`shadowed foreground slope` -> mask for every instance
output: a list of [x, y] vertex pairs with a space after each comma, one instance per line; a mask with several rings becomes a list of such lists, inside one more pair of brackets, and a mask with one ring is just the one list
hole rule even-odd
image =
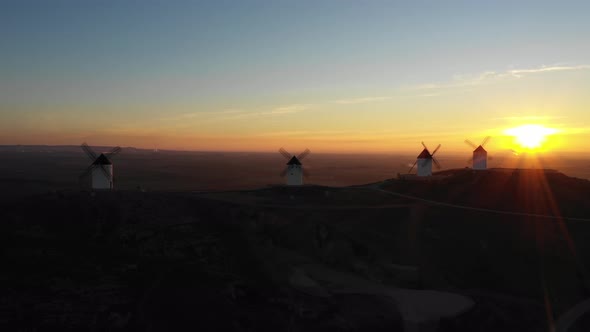
[[297, 188], [273, 187], [252, 191], [213, 193], [114, 192], [106, 193], [63, 192], [20, 199], [1, 208], [2, 265], [8, 267], [1, 280], [0, 325], [3, 329], [72, 330], [130, 330], [327, 331], [399, 331], [417, 329], [424, 331], [543, 331], [547, 329], [547, 302], [553, 320], [588, 296], [588, 277], [584, 264], [590, 251], [582, 240], [590, 235], [586, 222], [509, 216], [437, 205], [388, 193], [393, 192], [452, 204], [508, 210], [526, 207], [521, 211], [547, 214], [553, 211], [543, 198], [550, 192], [557, 206], [577, 217], [588, 216], [585, 205], [569, 197], [585, 197], [587, 182], [558, 175], [543, 175], [546, 185], [518, 187], [540, 177], [540, 173], [494, 174], [458, 171], [437, 182], [387, 181], [379, 185], [354, 188], [307, 186]]

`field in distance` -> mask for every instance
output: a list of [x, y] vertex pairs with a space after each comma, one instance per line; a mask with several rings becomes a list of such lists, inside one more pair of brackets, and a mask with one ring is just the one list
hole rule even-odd
[[[115, 177], [115, 188], [121, 190], [133, 190], [138, 189], [164, 191], [202, 191], [251, 189], [285, 183], [279, 175], [285, 166], [285, 159], [277, 152], [267, 153], [154, 151], [129, 148], [124, 148], [123, 152], [113, 158]], [[0, 151], [0, 185], [4, 189], [2, 195], [24, 195], [55, 190], [79, 189], [78, 176], [92, 163], [79, 147], [15, 146], [1, 146]], [[305, 160], [304, 165], [311, 174], [306, 183], [330, 186], [344, 186], [365, 184], [396, 177], [398, 173], [406, 173], [415, 159], [415, 154], [329, 154], [313, 153]], [[559, 170], [571, 177], [590, 178], [590, 161], [544, 156], [543, 167]], [[489, 167], [533, 167], [526, 157], [512, 155], [508, 153], [497, 153], [489, 163]], [[468, 151], [464, 155], [438, 154], [443, 169], [467, 167]], [[107, 151], [109, 148], [98, 148], [97, 151]]]

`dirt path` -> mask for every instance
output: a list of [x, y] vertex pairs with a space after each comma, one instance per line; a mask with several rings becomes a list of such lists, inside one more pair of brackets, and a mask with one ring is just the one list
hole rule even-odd
[[319, 282], [332, 293], [351, 294], [362, 294], [388, 297], [392, 304], [392, 311], [399, 311], [404, 319], [404, 331], [436, 331], [441, 318], [449, 318], [456, 317], [470, 310], [475, 304], [473, 300], [468, 297], [452, 293], [432, 290], [417, 290], [396, 288], [377, 283], [351, 274], [330, 269], [318, 264], [310, 264], [299, 267], [299, 271], [304, 271], [310, 278]]

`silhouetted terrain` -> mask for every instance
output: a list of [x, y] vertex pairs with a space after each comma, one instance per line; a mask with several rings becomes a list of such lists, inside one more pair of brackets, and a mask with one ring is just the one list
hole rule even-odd
[[[174, 191], [196, 191], [254, 189], [273, 184], [283, 184], [285, 180], [279, 176], [285, 165], [285, 160], [278, 152], [266, 153], [232, 153], [212, 152], [152, 151], [125, 147], [122, 152], [113, 158], [115, 188], [119, 190], [134, 190], [140, 187], [145, 190]], [[90, 165], [90, 161], [79, 146], [0, 146], [0, 186], [4, 189], [0, 194], [6, 196], [26, 195], [32, 193], [42, 193], [53, 190], [79, 189], [78, 176]], [[312, 174], [305, 182], [319, 185], [338, 186], [358, 185], [395, 177], [400, 173], [406, 173], [418, 154], [371, 155], [319, 154], [313, 152], [305, 161], [304, 166]], [[556, 169], [570, 176], [590, 179], [590, 163], [585, 159], [566, 159], [556, 156], [544, 158], [541, 165], [528, 163], [525, 157], [497, 152], [489, 167], [515, 167], [528, 168], [533, 166]], [[468, 166], [469, 151], [462, 155], [444, 153], [444, 146], [437, 156], [444, 168], [462, 168]], [[96, 147], [97, 151], [111, 150], [106, 147]]]
[[[327, 173], [358, 186], [336, 187], [314, 185], [299, 187], [255, 186], [256, 182], [238, 182], [252, 190], [207, 192], [190, 186], [197, 180], [225, 183], [223, 175], [237, 181], [241, 176], [225, 171], [211, 172], [229, 159], [222, 154], [181, 154], [148, 162], [148, 156], [120, 158], [120, 181], [131, 190], [92, 193], [78, 190], [66, 171], [85, 167], [83, 154], [43, 159], [56, 161], [55, 170], [27, 163], [41, 158], [24, 154], [12, 164], [23, 166], [23, 175], [57, 174], [44, 188], [5, 197], [0, 207], [0, 234], [3, 272], [0, 276], [0, 330], [166, 331], [171, 330], [283, 331], [519, 331], [548, 331], [548, 321], [556, 320], [589, 295], [590, 281], [586, 263], [590, 258], [590, 222], [590, 182], [554, 171], [505, 169], [473, 172], [465, 169], [443, 171], [428, 180], [389, 178], [385, 161], [381, 173], [354, 169], [358, 164], [374, 170], [376, 161], [352, 159], [339, 169], [337, 156], [330, 163], [311, 160], [320, 180], [329, 182]], [[254, 160], [268, 159], [279, 165], [257, 170], [269, 175], [280, 172], [281, 156], [231, 155], [237, 164], [223, 169], [257, 169]], [[142, 183], [142, 187], [161, 190], [138, 191], [124, 173]], [[570, 331], [587, 331], [587, 319], [583, 318]], [[178, 187], [164, 187], [163, 179], [173, 179], [175, 173]], [[143, 178], [160, 169], [162, 179]], [[28, 184], [14, 177], [14, 188]], [[141, 174], [141, 164], [149, 165]]]

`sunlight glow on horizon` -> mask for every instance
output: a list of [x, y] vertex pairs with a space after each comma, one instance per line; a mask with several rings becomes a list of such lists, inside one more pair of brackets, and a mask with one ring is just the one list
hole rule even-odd
[[545, 127], [545, 126], [537, 124], [527, 124], [516, 127], [507, 129], [504, 132], [504, 134], [514, 137], [516, 143], [521, 147], [525, 149], [534, 150], [539, 150], [546, 141], [548, 136], [555, 134], [559, 132], [557, 129]]
[[[44, 1], [9, 1], [0, 12], [0, 39], [4, 47], [0, 59], [0, 145], [77, 145], [84, 141], [100, 145], [199, 151], [274, 152], [278, 147], [332, 153], [420, 153], [422, 140], [433, 146], [442, 144], [441, 155], [469, 152], [463, 140], [491, 136], [490, 151], [525, 150], [538, 153], [547, 151], [585, 153], [590, 136], [590, 45], [584, 38], [590, 29], [590, 1], [573, 4], [548, 3], [533, 6], [523, 3], [488, 4], [432, 2], [427, 6], [412, 2], [392, 1], [380, 2], [316, 1], [279, 2], [268, 0], [225, 4], [217, 1], [161, 2], [126, 2], [107, 0], [91, 4], [72, 0], [67, 7]], [[560, 129], [556, 132], [506, 134], [505, 129], [526, 124], [536, 124]]]

